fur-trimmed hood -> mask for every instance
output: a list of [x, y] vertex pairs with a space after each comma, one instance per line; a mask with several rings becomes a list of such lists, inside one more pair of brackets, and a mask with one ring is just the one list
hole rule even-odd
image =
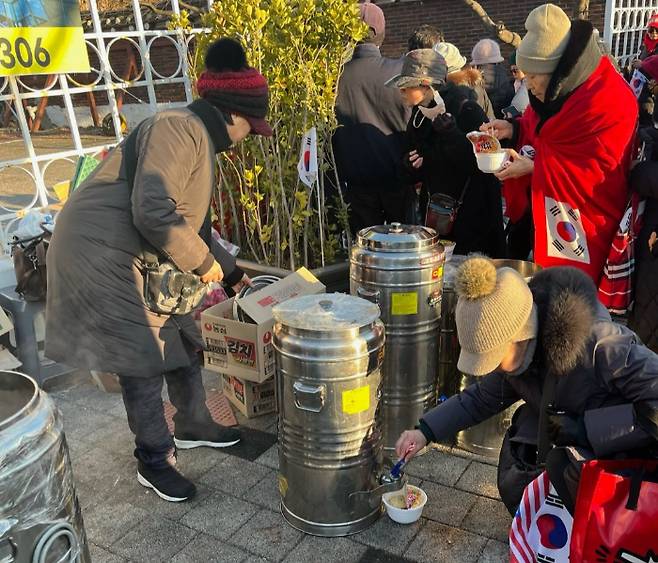
[[564, 375], [573, 370], [587, 352], [587, 345], [590, 338], [593, 324], [603, 311], [597, 299], [597, 290], [591, 278], [582, 271], [572, 267], [553, 267], [544, 270], [535, 275], [529, 284], [538, 312], [539, 322], [538, 349], [543, 365], [557, 375]]
[[478, 69], [472, 68], [467, 68], [448, 74], [447, 80], [458, 86], [466, 86], [473, 88], [484, 84], [484, 79], [482, 74]]

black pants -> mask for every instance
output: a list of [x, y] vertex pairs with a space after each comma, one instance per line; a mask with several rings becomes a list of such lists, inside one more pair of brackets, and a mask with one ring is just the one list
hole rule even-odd
[[206, 397], [203, 385], [198, 355], [190, 350], [190, 366], [181, 368], [152, 377], [131, 377], [119, 376], [124, 403], [126, 408], [129, 426], [135, 437], [136, 448], [134, 453], [138, 460], [155, 469], [165, 467], [172, 462], [175, 450], [173, 440], [166, 423], [162, 398], [163, 376], [166, 381], [170, 400], [177, 410], [173, 418], [177, 429], [192, 429], [212, 422], [212, 418], [206, 404]]
[[366, 190], [353, 186], [348, 186], [346, 198], [350, 206], [349, 211], [349, 219], [351, 232], [356, 235], [361, 229], [372, 226], [395, 222], [404, 223], [408, 222], [411, 189], [405, 186], [394, 190], [390, 189], [380, 190]]

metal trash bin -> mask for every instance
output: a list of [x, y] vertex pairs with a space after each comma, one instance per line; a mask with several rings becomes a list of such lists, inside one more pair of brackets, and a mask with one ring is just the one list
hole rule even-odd
[[[457, 436], [457, 444], [464, 449], [480, 455], [497, 459], [505, 433], [510, 426], [512, 417], [521, 402], [519, 401], [502, 412], [479, 424], [461, 432]], [[497, 269], [506, 267], [514, 269], [525, 278], [527, 283], [542, 267], [534, 263], [520, 260], [494, 259], [493, 261]], [[477, 377], [461, 374], [459, 392], [477, 381]]]
[[80, 507], [75, 492], [71, 467], [61, 418], [52, 400], [41, 390], [33, 379], [18, 372], [0, 371], [0, 561], [23, 563], [38, 562], [86, 563], [91, 561], [86, 539]]
[[350, 293], [378, 303], [386, 330], [386, 340], [383, 373], [383, 392], [382, 397], [384, 450], [390, 456], [394, 451], [395, 443], [403, 431], [414, 427], [423, 413], [437, 404], [437, 383], [440, 307], [444, 256], [444, 250], [434, 230], [422, 226], [393, 224], [370, 227], [360, 231], [351, 252]]
[[385, 328], [379, 319], [379, 307], [365, 300], [342, 294], [323, 294], [293, 298], [274, 307], [275, 326], [273, 343], [276, 355], [277, 400], [279, 413], [279, 485], [282, 515], [292, 526], [306, 533], [322, 536], [341, 536], [356, 533], [370, 526], [381, 515], [381, 493], [401, 487], [401, 483], [381, 483], [382, 461], [382, 442], [378, 413]]

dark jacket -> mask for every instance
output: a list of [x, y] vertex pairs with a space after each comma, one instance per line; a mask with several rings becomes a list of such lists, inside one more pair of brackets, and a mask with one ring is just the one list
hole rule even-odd
[[631, 180], [632, 189], [641, 196], [647, 198], [642, 229], [638, 238], [635, 243], [636, 270], [635, 277], [635, 303], [628, 322], [628, 326], [637, 333], [642, 340], [649, 348], [658, 353], [658, 244], [654, 245], [652, 252], [649, 248], [648, 240], [652, 232], [658, 232], [658, 161], [642, 162], [632, 171]]
[[485, 89], [484, 80], [481, 72], [474, 68], [469, 67], [455, 72], [450, 73], [447, 77], [448, 81], [458, 86], [465, 86], [471, 88], [475, 93], [477, 97], [477, 102], [483, 110], [486, 116], [490, 120], [495, 119], [493, 106]]
[[333, 137], [333, 146], [340, 180], [348, 185], [349, 189], [370, 190], [390, 190], [399, 188], [397, 165], [402, 156], [404, 132], [411, 111], [403, 103], [399, 90], [385, 85], [386, 81], [401, 72], [402, 59], [396, 60], [382, 57], [378, 47], [372, 44], [359, 44], [355, 49], [353, 57], [345, 66], [339, 82], [336, 106], [336, 115], [339, 125]]
[[[413, 109], [411, 118], [407, 126], [406, 147], [403, 168], [410, 182], [422, 180], [421, 215], [425, 214], [428, 196], [435, 193], [443, 193], [457, 200], [464, 194], [463, 204], [458, 212], [452, 236], [456, 243], [455, 253], [462, 254], [480, 252], [492, 257], [503, 257], [505, 252], [500, 184], [493, 175], [481, 173], [477, 167], [471, 143], [466, 137], [466, 133], [478, 129], [487, 119], [481, 107], [477, 104], [474, 91], [469, 88], [448, 83], [439, 90], [445, 102], [447, 113], [457, 117], [440, 116], [433, 122], [424, 118], [417, 107]], [[423, 165], [418, 169], [414, 169], [409, 165], [408, 153], [415, 149], [423, 158]], [[469, 178], [468, 188], [464, 189]]]
[[552, 267], [539, 272], [529, 284], [538, 310], [540, 331], [534, 360], [527, 372], [513, 377], [496, 371], [425, 414], [422, 419], [438, 440], [448, 439], [460, 430], [470, 427], [509, 407], [522, 398], [530, 408], [516, 439], [536, 444], [544, 378], [550, 371], [557, 380], [553, 404], [556, 409], [577, 418], [583, 418], [591, 450], [581, 452], [586, 457], [605, 457], [646, 447], [654, 443], [653, 437], [635, 425], [633, 406], [635, 401], [647, 401], [654, 406], [658, 404], [658, 356], [643, 345], [631, 330], [612, 321], [607, 311], [597, 300], [596, 288], [590, 278], [578, 269], [567, 267]]
[[484, 77], [485, 87], [487, 93], [491, 101], [496, 118], [502, 117], [502, 110], [510, 105], [515, 93], [512, 81], [506, 69], [501, 63], [496, 64], [485, 64], [478, 67]]
[[210, 248], [198, 234], [207, 215], [215, 179], [215, 154], [231, 145], [222, 115], [214, 109], [213, 122], [206, 122], [186, 108], [163, 111], [145, 120], [139, 130], [136, 145], [138, 156], [134, 187], [126, 180], [125, 142], [117, 146], [68, 200], [59, 215], [47, 258], [48, 288], [46, 312], [46, 353], [49, 358], [80, 368], [112, 372], [127, 376], [148, 377], [189, 365], [184, 339], [201, 349], [201, 335], [191, 315], [176, 316], [154, 314], [145, 306], [143, 295], [144, 281], [140, 266], [141, 240], [145, 239], [183, 271], [201, 271], [212, 265], [213, 255], [221, 265], [226, 278], [235, 284], [241, 275], [232, 256], [217, 244]]

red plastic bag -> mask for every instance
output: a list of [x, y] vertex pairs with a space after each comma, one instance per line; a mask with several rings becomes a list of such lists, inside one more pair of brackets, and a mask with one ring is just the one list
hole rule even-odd
[[588, 563], [657, 562], [658, 555], [658, 461], [648, 460], [594, 460], [586, 463], [583, 467], [578, 492], [571, 538], [570, 561]]

